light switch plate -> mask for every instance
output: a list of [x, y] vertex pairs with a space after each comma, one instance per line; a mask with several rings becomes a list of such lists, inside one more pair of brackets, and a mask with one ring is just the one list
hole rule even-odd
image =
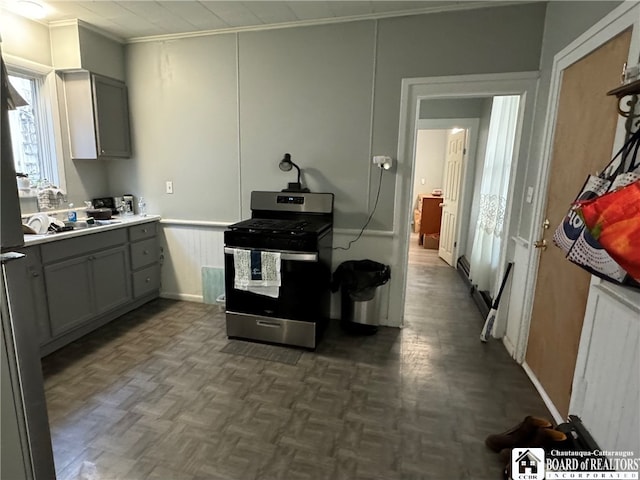
[[171, 181], [166, 181], [166, 193], [168, 194], [172, 194], [174, 193], [173, 188], [173, 182]]
[[526, 197], [525, 199], [526, 203], [532, 203], [533, 198], [534, 188], [531, 186], [530, 185], [527, 189]]

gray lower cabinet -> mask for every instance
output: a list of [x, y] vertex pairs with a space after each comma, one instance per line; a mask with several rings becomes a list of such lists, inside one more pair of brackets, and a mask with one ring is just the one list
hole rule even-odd
[[91, 319], [95, 313], [94, 303], [92, 297], [91, 279], [92, 275], [89, 257], [85, 256], [55, 263], [44, 267], [45, 279], [48, 299], [50, 323], [53, 336], [61, 334]]
[[26, 255], [25, 264], [29, 281], [26, 288], [29, 289], [25, 293], [30, 300], [33, 307], [33, 313], [37, 323], [37, 328], [39, 344], [43, 344], [50, 340], [52, 336], [50, 325], [46, 290], [39, 246], [25, 248], [18, 250]]
[[59, 262], [45, 266], [45, 276], [49, 302], [49, 314], [52, 333], [55, 336], [86, 322], [99, 315], [126, 303], [132, 299], [130, 284], [128, 280], [129, 269], [126, 244], [109, 250]]
[[[152, 222], [58, 241], [26, 248], [28, 273], [31, 279], [29, 295], [34, 299], [42, 354], [45, 355], [154, 298], [159, 295], [160, 271], [156, 223]], [[132, 242], [131, 238], [139, 239]]]
[[132, 299], [131, 288], [129, 278], [129, 271], [128, 250], [125, 246], [114, 248], [107, 251], [94, 254], [91, 259], [92, 273], [92, 284], [94, 288], [95, 314], [101, 314], [115, 308], [128, 302]]
[[160, 287], [160, 277], [159, 248], [156, 229], [156, 223], [152, 224], [145, 224], [130, 228], [129, 232], [133, 286], [134, 299], [158, 290]]

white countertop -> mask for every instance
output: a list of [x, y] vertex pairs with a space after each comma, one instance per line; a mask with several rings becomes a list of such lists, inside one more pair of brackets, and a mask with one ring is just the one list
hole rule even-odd
[[135, 215], [130, 216], [120, 216], [110, 219], [114, 222], [107, 225], [100, 225], [63, 232], [43, 235], [24, 235], [24, 246], [26, 247], [46, 243], [93, 234], [130, 226], [140, 224], [158, 221], [162, 218], [158, 215], [149, 215], [145, 216]]

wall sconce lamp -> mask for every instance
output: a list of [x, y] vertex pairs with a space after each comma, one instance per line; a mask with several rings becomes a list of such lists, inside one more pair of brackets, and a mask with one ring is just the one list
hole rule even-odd
[[281, 190], [284, 192], [307, 192], [311, 191], [307, 188], [303, 188], [301, 182], [301, 171], [299, 167], [291, 159], [291, 155], [288, 153], [284, 153], [284, 158], [280, 161], [279, 166], [280, 170], [284, 172], [289, 172], [294, 166], [297, 171], [297, 181], [288, 183], [288, 189]]

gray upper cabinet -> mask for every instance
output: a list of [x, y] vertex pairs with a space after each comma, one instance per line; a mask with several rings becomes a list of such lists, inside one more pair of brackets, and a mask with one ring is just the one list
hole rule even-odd
[[131, 146], [127, 89], [125, 84], [118, 80], [98, 75], [85, 71], [67, 72], [63, 73], [64, 103], [66, 107], [68, 134], [71, 159], [127, 158], [131, 157]]
[[110, 157], [127, 158], [131, 156], [131, 149], [127, 89], [123, 82], [94, 74], [92, 79], [94, 114], [96, 125], [96, 136], [97, 148], [99, 156]]

